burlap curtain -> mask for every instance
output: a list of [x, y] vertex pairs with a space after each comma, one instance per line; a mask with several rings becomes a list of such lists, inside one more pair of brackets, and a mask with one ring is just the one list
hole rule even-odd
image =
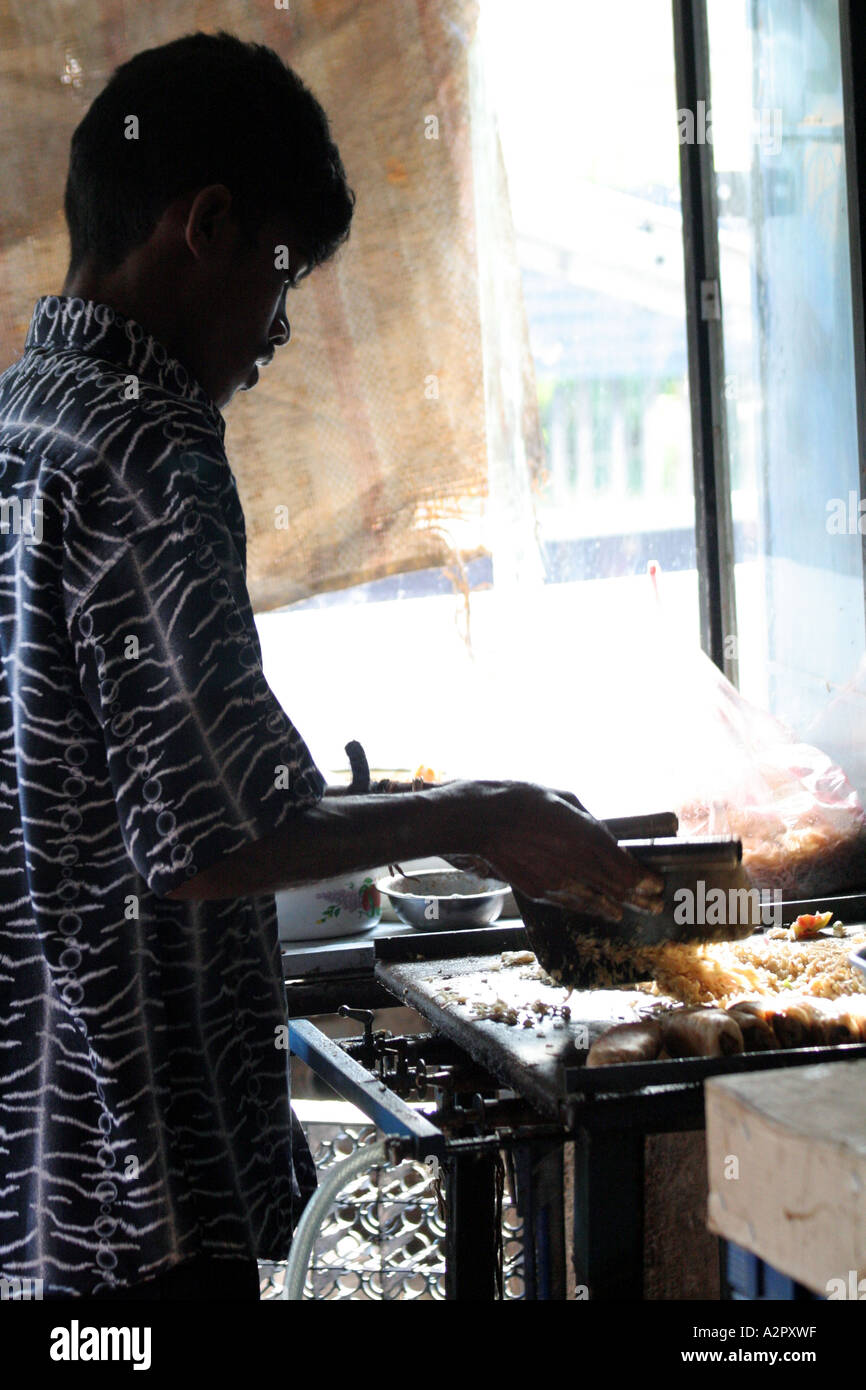
[[[516, 373], [500, 371], [502, 347], [487, 289], [486, 334], [495, 336], [493, 371], [488, 361], [486, 411], [477, 233], [488, 195], [499, 200], [491, 226], [500, 251], [510, 232], [495, 134], [473, 153], [472, 115], [478, 83], [470, 83], [470, 57], [477, 18], [476, 0], [293, 0], [286, 10], [269, 0], [196, 4], [172, 0], [132, 6], [119, 0], [10, 1], [0, 15], [0, 369], [19, 354], [35, 298], [59, 289], [66, 269], [67, 243], [61, 208], [70, 133], [115, 66], [133, 53], [197, 29], [226, 30], [273, 46], [302, 76], [327, 109], [358, 202], [350, 240], [332, 264], [318, 270], [290, 297], [293, 342], [279, 354], [253, 393], [238, 395], [226, 411], [228, 450], [247, 518], [249, 579], [255, 609], [270, 610], [312, 595], [427, 566], [445, 565], [457, 575], [490, 538], [489, 466], [501, 467], [498, 516], [507, 518], [539, 460], [538, 427], [523, 320], [517, 315]], [[512, 272], [504, 286], [511, 325], [520, 284]], [[478, 157], [490, 162], [486, 176], [478, 179]], [[491, 463], [486, 420], [493, 423]]]

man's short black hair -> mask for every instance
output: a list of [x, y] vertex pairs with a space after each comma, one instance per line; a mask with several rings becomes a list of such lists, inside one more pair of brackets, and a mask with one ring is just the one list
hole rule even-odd
[[[273, 50], [223, 32], [214, 35], [196, 33], [142, 52], [118, 68], [73, 133], [64, 207], [71, 241], [71, 270], [90, 260], [100, 271], [112, 270], [149, 237], [166, 207], [179, 195], [221, 182], [232, 192], [243, 237], [251, 241], [263, 220], [282, 216], [311, 268], [329, 258], [347, 237], [355, 202], [323, 108], [300, 79]], [[132, 116], [138, 118], [137, 138], [127, 138]]]

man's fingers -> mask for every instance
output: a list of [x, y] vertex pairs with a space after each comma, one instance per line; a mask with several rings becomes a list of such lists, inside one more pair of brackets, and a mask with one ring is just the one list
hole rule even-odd
[[618, 846], [606, 830], [596, 839], [595, 853], [588, 854], [585, 862], [581, 864], [581, 879], [585, 879], [588, 885], [608, 895], [625, 899], [637, 894], [642, 897], [652, 897], [664, 892], [664, 881], [661, 876], [648, 869], [626, 851]]
[[660, 896], [651, 899], [631, 898], [628, 901], [628, 905], [637, 911], [653, 915], [658, 915], [664, 910], [664, 898]]

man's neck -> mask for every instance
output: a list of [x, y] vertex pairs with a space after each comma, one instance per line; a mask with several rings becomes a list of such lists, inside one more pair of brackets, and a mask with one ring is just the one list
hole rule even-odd
[[133, 281], [121, 274], [100, 274], [90, 269], [80, 268], [68, 273], [61, 292], [64, 295], [107, 305], [126, 318], [134, 320], [168, 347], [166, 336], [173, 336], [172, 327], [165, 314], [160, 313], [151, 296], [142, 295]]
[[[61, 291], [63, 295], [107, 305], [127, 319], [134, 320], [151, 336], [164, 346], [170, 356], [188, 365], [189, 348], [179, 322], [177, 311], [177, 297], [162, 293], [156, 296], [150, 291], [144, 292], [141, 283], [148, 283], [147, 278], [128, 273], [126, 261], [117, 271], [101, 272], [92, 267], [84, 266], [69, 270]], [[152, 276], [149, 281], [151, 287], [155, 284]]]

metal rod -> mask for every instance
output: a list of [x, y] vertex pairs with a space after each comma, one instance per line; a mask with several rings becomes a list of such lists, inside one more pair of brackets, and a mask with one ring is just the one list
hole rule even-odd
[[575, 1137], [573, 1257], [577, 1289], [594, 1302], [602, 1300], [640, 1300], [643, 1296], [644, 1213], [643, 1209], [644, 1135], [619, 1131], [595, 1133], [583, 1128]]
[[695, 868], [724, 866], [733, 868], [742, 861], [742, 841], [732, 837], [709, 837], [689, 839], [620, 840], [621, 847], [627, 850], [643, 863], [660, 869], [671, 868]]
[[[856, 405], [861, 498], [866, 496], [866, 303], [864, 299], [866, 240], [863, 229], [866, 218], [866, 19], [862, 4], [854, 4], [849, 0], [840, 0], [840, 43], [843, 96], [845, 159], [847, 190]], [[863, 565], [866, 570], [866, 532], [861, 541]]]
[[711, 112], [706, 0], [673, 0], [677, 109], [691, 113], [693, 138], [680, 144], [686, 310], [695, 497], [696, 542], [702, 646], [707, 654], [735, 684], [737, 680], [734, 556], [724, 384], [725, 380], [716, 194], [711, 142], [698, 136], [699, 112]]
[[679, 824], [677, 815], [673, 812], [661, 812], [652, 814], [603, 819], [603, 823], [617, 840], [638, 839], [647, 839], [676, 836]]
[[465, 1155], [449, 1154], [445, 1162], [446, 1238], [446, 1298], [450, 1301], [495, 1301], [497, 1248], [495, 1183], [498, 1152]]
[[866, 1058], [866, 1044], [854, 1043], [769, 1051], [765, 1053], [742, 1053], [719, 1057], [680, 1058], [656, 1062], [622, 1063], [599, 1068], [569, 1067], [564, 1068], [564, 1100], [640, 1091], [644, 1088], [703, 1081], [706, 1077]]
[[346, 1053], [341, 1047], [306, 1019], [289, 1022], [289, 1039], [291, 1052], [300, 1058], [343, 1098], [353, 1103], [381, 1129], [386, 1136], [405, 1136], [413, 1140], [416, 1157], [445, 1155], [445, 1140], [443, 1134], [423, 1115], [405, 1103], [374, 1076]]

